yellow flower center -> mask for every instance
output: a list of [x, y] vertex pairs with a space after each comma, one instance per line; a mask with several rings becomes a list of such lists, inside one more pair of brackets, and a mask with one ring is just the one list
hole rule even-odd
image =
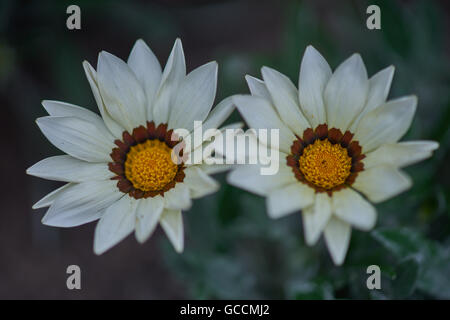
[[124, 165], [126, 178], [132, 183], [135, 188], [144, 191], [160, 191], [170, 182], [175, 178], [178, 168], [177, 164], [172, 161], [171, 156], [172, 149], [163, 142], [157, 140], [148, 140], [143, 143], [132, 146], [127, 154], [127, 158]]
[[309, 145], [304, 149], [302, 154], [299, 159], [299, 167], [303, 174], [306, 180], [321, 188], [330, 189], [344, 183], [349, 175], [352, 164], [352, 158], [347, 154], [347, 149], [338, 144], [333, 144], [327, 139], [323, 140], [317, 140], [312, 144]]

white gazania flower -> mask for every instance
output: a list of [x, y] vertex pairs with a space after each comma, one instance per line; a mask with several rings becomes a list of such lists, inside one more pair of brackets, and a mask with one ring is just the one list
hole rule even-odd
[[[217, 78], [217, 62], [211, 62], [201, 66], [186, 75], [185, 60], [181, 42], [177, 39], [163, 71], [155, 55], [142, 40], [138, 40], [126, 62], [106, 52], [100, 52], [96, 71], [87, 61], [82, 63], [102, 117], [86, 109], [67, 103], [55, 101], [43, 101], [43, 106], [50, 115], [37, 119], [38, 126], [51, 143], [67, 154], [44, 159], [28, 169], [28, 174], [47, 179], [69, 182], [36, 203], [33, 208], [50, 207], [42, 221], [46, 225], [61, 227], [73, 227], [99, 219], [95, 232], [94, 251], [98, 254], [103, 253], [134, 231], [138, 241], [142, 243], [148, 239], [159, 222], [177, 252], [182, 252], [184, 245], [184, 231], [181, 211], [191, 208], [191, 198], [198, 198], [216, 191], [220, 186], [206, 173], [213, 173], [224, 169], [200, 164], [173, 163], [170, 152], [180, 141], [172, 139], [173, 129], [183, 128], [192, 133], [195, 120], [203, 121], [203, 127], [216, 128], [234, 111], [231, 98], [225, 99], [210, 112], [215, 98]], [[184, 156], [196, 150], [183, 149]]]
[[252, 95], [241, 95], [233, 98], [237, 108], [250, 127], [256, 129], [279, 129], [279, 145], [270, 144], [269, 147], [280, 152], [279, 172], [275, 175], [260, 175], [260, 167], [244, 165], [236, 168], [228, 177], [229, 183], [267, 198], [267, 209], [270, 217], [279, 218], [301, 209], [306, 243], [313, 246], [323, 232], [328, 249], [335, 264], [343, 264], [349, 244], [352, 226], [362, 230], [368, 230], [374, 227], [376, 220], [376, 210], [370, 202], [377, 203], [390, 198], [411, 187], [411, 180], [400, 168], [430, 157], [432, 153], [438, 146], [437, 142], [427, 141], [398, 142], [411, 125], [418, 98], [411, 96], [386, 101], [394, 71], [392, 66], [380, 71], [369, 79], [363, 62], [359, 54], [354, 54], [340, 65], [333, 73], [325, 59], [310, 45], [306, 50], [301, 65], [298, 90], [286, 76], [270, 68], [262, 67], [263, 81], [246, 75], [247, 81]]

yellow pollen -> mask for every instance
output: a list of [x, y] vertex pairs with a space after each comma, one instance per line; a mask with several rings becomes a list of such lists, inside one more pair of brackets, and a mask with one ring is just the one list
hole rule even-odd
[[160, 191], [170, 182], [175, 178], [178, 168], [177, 164], [172, 161], [171, 156], [172, 149], [163, 142], [157, 140], [148, 140], [143, 143], [130, 147], [124, 166], [125, 168], [125, 176], [133, 185], [137, 189], [144, 191]]
[[345, 182], [350, 173], [352, 159], [348, 155], [347, 150], [338, 144], [333, 144], [327, 139], [323, 140], [317, 140], [312, 144], [308, 145], [303, 151], [303, 153], [299, 160], [299, 167], [306, 180], [318, 187], [326, 189], [331, 189]]

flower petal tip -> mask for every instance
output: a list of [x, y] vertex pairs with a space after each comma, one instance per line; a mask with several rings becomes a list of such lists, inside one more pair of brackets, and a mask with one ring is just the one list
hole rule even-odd
[[305, 50], [305, 51], [304, 55], [309, 54], [320, 54], [318, 50], [313, 46], [312, 45], [308, 45]]
[[178, 246], [174, 247], [176, 252], [179, 254], [182, 254], [184, 250], [184, 245], [176, 245]]
[[430, 151], [434, 151], [438, 149], [440, 146], [439, 142], [435, 141], [430, 141]]

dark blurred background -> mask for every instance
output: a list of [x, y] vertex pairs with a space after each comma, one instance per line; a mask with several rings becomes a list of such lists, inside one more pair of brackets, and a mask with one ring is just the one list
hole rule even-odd
[[[0, 191], [1, 197], [0, 228], [0, 298], [121, 299], [226, 298], [330, 299], [334, 298], [383, 299], [397, 298], [450, 299], [450, 166], [450, 92], [450, 6], [448, 1], [302, 1], [236, 0], [212, 1], [26, 1], [0, 0]], [[95, 66], [98, 52], [105, 50], [126, 60], [135, 40], [143, 38], [164, 65], [176, 37], [182, 37], [188, 71], [211, 60], [219, 62], [219, 80], [217, 102], [231, 94], [248, 92], [244, 79], [246, 73], [259, 77], [261, 65], [271, 66], [286, 74], [297, 84], [300, 61], [306, 45], [312, 44], [323, 54], [333, 68], [354, 52], [360, 52], [370, 75], [391, 64], [397, 66], [390, 97], [416, 93], [420, 99], [414, 122], [405, 139], [434, 139], [442, 145], [433, 158], [405, 170], [414, 178], [414, 187], [400, 196], [377, 206], [379, 217], [375, 230], [371, 232], [353, 232], [349, 253], [343, 267], [333, 267], [322, 239], [314, 248], [305, 247], [299, 213], [273, 222], [267, 217], [263, 199], [226, 185], [224, 174], [217, 176], [223, 185], [217, 194], [196, 201], [192, 209], [184, 214], [186, 231], [186, 249], [182, 255], [176, 255], [160, 229], [145, 245], [139, 245], [132, 235], [102, 256], [95, 256], [92, 251], [94, 223], [70, 229], [58, 229], [42, 225], [40, 221], [46, 209], [32, 210], [31, 205], [61, 184], [24, 175], [25, 169], [45, 157], [62, 154], [47, 141], [35, 125], [35, 118], [46, 115], [40, 103], [44, 99], [62, 100], [98, 111], [81, 65], [85, 59]], [[366, 287], [366, 267], [372, 264], [380, 265], [382, 272], [382, 290], [369, 291]], [[82, 289], [70, 291], [66, 287], [66, 267], [72, 264], [80, 265], [82, 275]], [[81, 7], [81, 30], [68, 30], [66, 9], [72, 3]], [[381, 30], [368, 30], [366, 9], [372, 3], [381, 7]], [[240, 119], [236, 111], [229, 122]]]

